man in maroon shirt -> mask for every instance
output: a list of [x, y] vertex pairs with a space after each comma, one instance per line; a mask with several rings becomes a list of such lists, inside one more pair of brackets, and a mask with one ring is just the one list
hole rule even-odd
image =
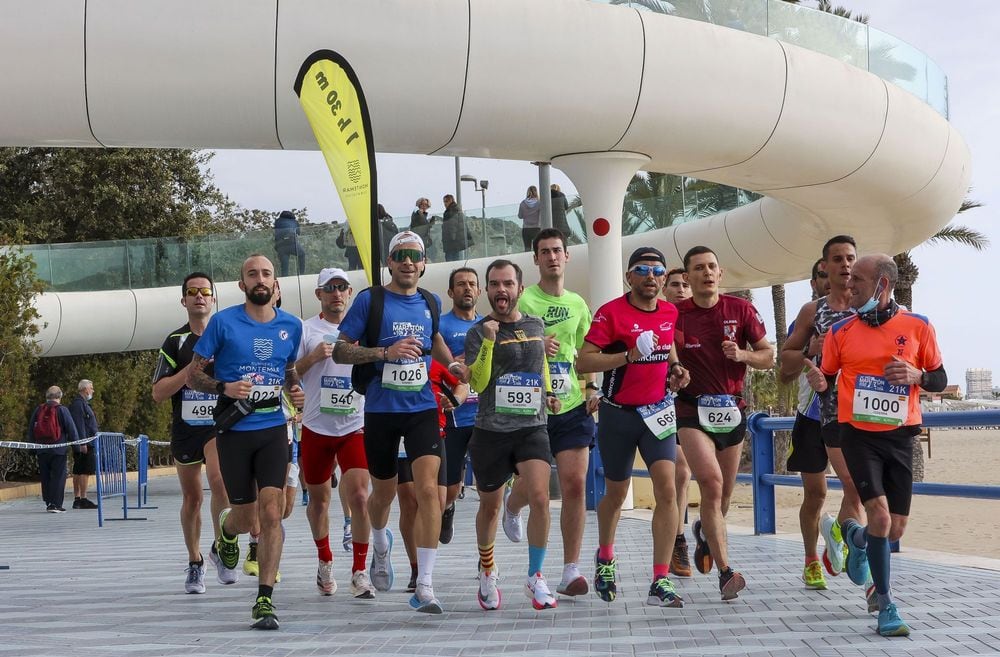
[[603, 305], [595, 315], [576, 362], [578, 373], [604, 371], [597, 440], [604, 467], [607, 490], [598, 508], [599, 540], [594, 587], [600, 598], [610, 603], [616, 596], [616, 561], [614, 555], [614, 539], [622, 505], [629, 489], [635, 453], [638, 448], [649, 471], [657, 504], [653, 516], [653, 569], [647, 604], [682, 608], [683, 602], [668, 577], [670, 556], [673, 550], [678, 512], [675, 501], [675, 462], [677, 450], [674, 400], [668, 389], [676, 390], [687, 384], [688, 374], [678, 361], [673, 345], [677, 311], [674, 304], [658, 299], [666, 278], [665, 258], [658, 249], [642, 246], [630, 256], [626, 277], [631, 291]]
[[774, 363], [774, 347], [768, 342], [762, 317], [752, 304], [742, 299], [719, 292], [723, 271], [714, 252], [706, 246], [696, 246], [685, 253], [684, 268], [694, 296], [677, 304], [679, 314], [675, 338], [681, 363], [690, 373], [692, 382], [676, 397], [678, 435], [701, 494], [701, 517], [691, 526], [696, 540], [695, 565], [701, 573], [710, 573], [714, 558], [719, 568], [719, 585], [723, 600], [734, 599], [745, 586], [744, 577], [729, 566], [725, 518], [735, 483], [746, 426], [742, 393], [746, 368], [769, 369]]

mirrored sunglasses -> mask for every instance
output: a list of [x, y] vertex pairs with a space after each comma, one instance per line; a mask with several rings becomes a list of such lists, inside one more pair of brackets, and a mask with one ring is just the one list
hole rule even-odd
[[390, 256], [393, 261], [399, 263], [405, 262], [407, 258], [414, 263], [422, 262], [424, 259], [424, 253], [418, 249], [404, 249], [406, 248], [393, 251]]
[[648, 276], [651, 272], [655, 276], [663, 276], [666, 272], [666, 267], [659, 265], [652, 266], [650, 265], [635, 265], [630, 271], [641, 277]]
[[344, 292], [350, 287], [349, 283], [345, 282], [335, 283], [328, 282], [321, 287], [322, 291], [327, 293], [331, 293], [335, 291]]
[[213, 292], [212, 288], [208, 287], [187, 287], [186, 290], [186, 295], [192, 297], [193, 297], [200, 293], [204, 297], [209, 297], [213, 296]]

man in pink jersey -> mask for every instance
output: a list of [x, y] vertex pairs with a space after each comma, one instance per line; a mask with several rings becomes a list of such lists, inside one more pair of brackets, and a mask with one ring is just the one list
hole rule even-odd
[[595, 315], [576, 362], [577, 372], [604, 372], [597, 438], [598, 446], [604, 466], [607, 490], [598, 507], [599, 542], [594, 587], [600, 599], [610, 602], [616, 598], [617, 563], [614, 553], [614, 539], [622, 505], [629, 490], [635, 453], [638, 448], [650, 473], [656, 504], [652, 521], [653, 539], [653, 571], [646, 604], [669, 607], [683, 607], [683, 600], [668, 577], [670, 560], [674, 545], [678, 511], [675, 500], [676, 418], [672, 391], [688, 384], [688, 374], [678, 361], [673, 345], [677, 311], [674, 305], [659, 298], [667, 273], [663, 253], [652, 247], [641, 247], [630, 256], [626, 276], [631, 291], [602, 306]]
[[677, 304], [679, 315], [675, 338], [681, 363], [690, 373], [691, 383], [678, 394], [676, 403], [678, 432], [684, 452], [701, 494], [701, 517], [691, 525], [696, 542], [695, 564], [700, 573], [709, 573], [714, 562], [718, 565], [720, 590], [723, 600], [733, 600], [746, 585], [742, 575], [731, 568], [729, 562], [725, 518], [735, 483], [746, 426], [742, 393], [746, 368], [767, 369], [774, 364], [775, 349], [768, 341], [762, 317], [752, 304], [738, 297], [720, 294], [719, 288], [724, 273], [714, 252], [706, 246], [695, 246], [684, 255], [684, 268], [694, 296]]

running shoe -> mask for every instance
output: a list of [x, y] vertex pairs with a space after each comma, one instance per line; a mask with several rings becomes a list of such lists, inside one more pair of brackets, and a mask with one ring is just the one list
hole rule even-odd
[[823, 567], [818, 560], [811, 562], [805, 566], [802, 577], [804, 583], [807, 589], [818, 590], [827, 590], [827, 584], [823, 572]]
[[508, 501], [512, 492], [513, 483], [508, 483], [505, 488], [503, 499], [502, 525], [505, 534], [509, 540], [516, 543], [521, 542], [523, 535], [523, 526], [521, 514], [513, 514], [508, 511]]
[[206, 592], [205, 581], [205, 573], [206, 571], [204, 563], [199, 564], [195, 563], [190, 563], [186, 570], [186, 574], [185, 589], [187, 594], [202, 594]]
[[557, 587], [557, 593], [567, 596], [577, 596], [584, 595], [588, 592], [589, 588], [587, 580], [581, 573], [576, 564], [565, 564], [562, 578]]
[[671, 572], [676, 576], [681, 577], [690, 577], [692, 574], [691, 565], [688, 554], [688, 546], [686, 541], [681, 534], [675, 544], [669, 567]]
[[418, 612], [432, 614], [441, 614], [443, 610], [440, 603], [434, 595], [432, 586], [418, 583], [415, 591], [409, 601], [409, 605]]
[[664, 607], [679, 608], [684, 606], [683, 599], [678, 595], [672, 582], [668, 577], [664, 576], [656, 580], [652, 583], [648, 593], [647, 602], [648, 605]]
[[98, 505], [87, 498], [83, 497], [84, 498], [80, 498], [79, 506], [75, 508], [83, 509], [97, 509]]
[[820, 530], [825, 543], [825, 549], [823, 555], [823, 563], [828, 573], [832, 576], [838, 576], [844, 569], [846, 548], [839, 523], [830, 514], [824, 514], [820, 522]]
[[443, 511], [441, 525], [439, 540], [440, 544], [449, 544], [453, 538], [454, 532], [454, 519], [456, 508], [454, 502]]
[[352, 532], [352, 523], [351, 518], [348, 517], [344, 519], [343, 532], [343, 541], [342, 543], [344, 551], [351, 552], [352, 550], [353, 537]]
[[248, 551], [243, 564], [243, 571], [247, 576], [258, 577], [259, 575], [259, 564], [257, 558], [257, 554], [258, 542], [251, 541], [248, 546]]
[[496, 573], [492, 571], [482, 571], [479, 577], [479, 587], [477, 591], [477, 599], [482, 609], [487, 610], [495, 610], [500, 608], [502, 599], [500, 590], [498, 588], [498, 577]]
[[873, 582], [869, 581], [868, 585], [866, 588], [866, 592], [865, 596], [868, 613], [875, 613], [879, 611], [878, 595]]
[[533, 576], [529, 576], [526, 581], [525, 588], [525, 593], [532, 601], [532, 606], [537, 610], [552, 609], [557, 607], [557, 601], [550, 591], [542, 574], [539, 572]]
[[[492, 572], [496, 574], [499, 580], [500, 576], [499, 564], [494, 556], [494, 564], [492, 570]], [[477, 559], [477, 579], [482, 574], [483, 570], [481, 560]]]
[[352, 595], [355, 599], [375, 599], [375, 590], [370, 580], [367, 571], [360, 570], [353, 573], [351, 580], [350, 590]]
[[848, 552], [846, 566], [846, 571], [850, 579], [855, 585], [862, 586], [870, 579], [870, 573], [867, 556], [866, 549], [862, 548], [856, 547], [855, 538], [858, 532], [862, 532], [865, 530], [855, 522], [848, 525], [845, 542], [847, 546]]
[[232, 509], [226, 508], [220, 512], [219, 520], [220, 534], [216, 542], [217, 552], [222, 562], [227, 569], [234, 570], [239, 564], [240, 549], [237, 536], [230, 539], [225, 538], [224, 523]]
[[331, 596], [337, 591], [338, 587], [337, 583], [333, 575], [333, 561], [319, 561], [317, 570], [316, 583], [318, 589], [321, 595], [326, 596]]
[[217, 544], [213, 543], [210, 553], [210, 562], [217, 568], [217, 580], [220, 584], [229, 585], [237, 583], [239, 579], [239, 572], [234, 568], [231, 569], [226, 567], [217, 551]]
[[723, 602], [737, 598], [740, 591], [742, 591], [746, 586], [745, 578], [740, 573], [735, 571], [730, 567], [724, 572], [720, 572], [719, 577], [719, 586]]
[[394, 575], [391, 560], [391, 553], [393, 545], [393, 534], [391, 530], [387, 530], [388, 547], [384, 552], [380, 554], [377, 548], [372, 545], [372, 558], [369, 570], [370, 579], [376, 590], [384, 592], [391, 590], [394, 580]]
[[696, 547], [694, 551], [694, 556], [695, 566], [700, 573], [707, 574], [711, 572], [713, 565], [713, 558], [710, 551], [709, 545], [702, 532], [702, 522], [700, 518], [692, 524], [692, 530], [696, 543]]
[[594, 582], [595, 593], [606, 602], [612, 602], [616, 597], [616, 592], [617, 588], [616, 583], [617, 576], [616, 575], [617, 562], [613, 559], [609, 560], [601, 560], [595, 552], [595, 564], [596, 568]]
[[269, 597], [261, 595], [257, 597], [251, 615], [253, 622], [251, 626], [253, 629], [268, 630], [275, 630], [279, 629], [279, 624], [278, 619], [274, 612], [274, 607]]
[[881, 636], [888, 637], [900, 636], [903, 637], [910, 635], [910, 627], [900, 618], [895, 603], [890, 603], [878, 613], [878, 632]]

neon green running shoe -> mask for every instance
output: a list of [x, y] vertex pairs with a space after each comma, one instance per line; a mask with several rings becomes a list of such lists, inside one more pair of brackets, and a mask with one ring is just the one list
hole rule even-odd
[[827, 583], [823, 572], [823, 568], [819, 560], [811, 562], [805, 566], [802, 577], [807, 589], [818, 590], [827, 590]]
[[224, 526], [224, 522], [231, 510], [230, 508], [224, 508], [219, 517], [220, 534], [217, 540], [217, 551], [222, 563], [224, 567], [230, 570], [235, 570], [239, 564], [240, 552], [238, 537], [234, 537], [231, 539], [225, 538]]

